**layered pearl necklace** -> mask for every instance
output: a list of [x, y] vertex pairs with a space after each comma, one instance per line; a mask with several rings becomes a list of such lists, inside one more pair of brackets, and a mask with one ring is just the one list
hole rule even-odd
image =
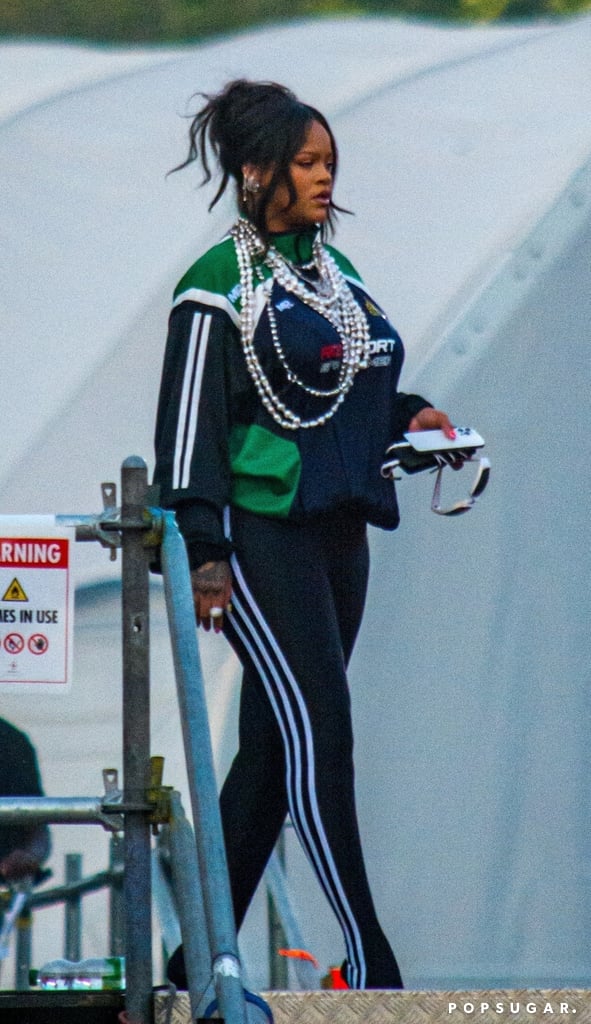
[[[266, 250], [253, 225], [241, 217], [231, 230], [236, 252], [241, 284], [241, 340], [248, 370], [263, 404], [274, 420], [285, 429], [307, 429], [322, 425], [334, 415], [351, 388], [359, 370], [367, 368], [369, 361], [369, 327], [365, 314], [356, 301], [342, 273], [317, 236], [313, 244], [313, 261], [306, 269], [314, 268], [318, 275], [318, 286], [301, 278], [296, 267], [272, 245]], [[274, 280], [306, 305], [327, 319], [338, 333], [342, 348], [342, 358], [336, 386], [326, 390], [316, 389], [304, 383], [290, 367], [280, 342], [278, 325], [270, 296], [270, 289]], [[315, 397], [334, 400], [326, 412], [312, 419], [303, 420], [284, 404], [274, 391], [255, 351], [254, 338], [256, 324], [254, 275], [262, 283], [265, 279], [261, 266], [262, 261], [271, 271], [267, 309], [273, 347], [290, 383], [294, 384]]]

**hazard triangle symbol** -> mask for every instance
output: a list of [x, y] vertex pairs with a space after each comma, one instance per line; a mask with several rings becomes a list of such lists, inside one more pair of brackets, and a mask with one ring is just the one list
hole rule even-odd
[[8, 587], [2, 599], [3, 602], [20, 601], [27, 602], [28, 598], [23, 588], [17, 578], [14, 578]]

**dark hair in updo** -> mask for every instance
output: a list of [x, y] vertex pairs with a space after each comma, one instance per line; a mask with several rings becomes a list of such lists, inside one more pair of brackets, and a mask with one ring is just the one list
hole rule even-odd
[[[310, 126], [315, 120], [324, 127], [330, 138], [333, 151], [333, 180], [336, 173], [338, 156], [336, 142], [326, 118], [316, 109], [299, 101], [293, 92], [286, 87], [273, 82], [256, 82], [240, 79], [229, 83], [216, 95], [198, 94], [207, 102], [192, 119], [189, 134], [190, 144], [187, 159], [172, 170], [177, 171], [199, 160], [205, 172], [202, 185], [211, 180], [210, 157], [212, 153], [222, 173], [221, 182], [209, 207], [210, 211], [223, 195], [231, 178], [236, 184], [238, 205], [241, 213], [247, 213], [262, 237], [267, 241], [266, 210], [279, 184], [287, 185], [291, 206], [297, 199], [289, 166], [303, 145]], [[247, 206], [243, 196], [243, 178], [242, 167], [249, 164], [264, 170], [273, 169], [269, 185], [256, 194], [256, 201]], [[329, 228], [333, 231], [335, 211], [346, 212], [331, 201], [327, 221]]]

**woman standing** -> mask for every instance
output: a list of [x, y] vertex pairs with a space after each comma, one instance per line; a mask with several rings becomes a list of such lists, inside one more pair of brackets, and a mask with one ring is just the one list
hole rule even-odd
[[[222, 175], [212, 207], [232, 182], [236, 186], [239, 216], [231, 231], [188, 270], [175, 291], [162, 377], [156, 432], [156, 474], [163, 505], [174, 509], [188, 548], [197, 623], [224, 632], [243, 663], [238, 751], [221, 793], [221, 810], [237, 928], [241, 924], [288, 812], [303, 846], [341, 926], [346, 946], [345, 979], [352, 988], [401, 988], [402, 982], [396, 959], [378, 921], [366, 875], [356, 816], [350, 698], [346, 672], [362, 617], [369, 566], [366, 524], [394, 530], [399, 519], [393, 486], [379, 474], [386, 447], [405, 431], [440, 428], [453, 437], [450, 419], [420, 397], [396, 391], [404, 353], [400, 338], [368, 293], [350, 261], [325, 243], [338, 208], [332, 196], [338, 160], [336, 143], [325, 117], [281, 85], [237, 80], [206, 101], [191, 125], [188, 163], [199, 160], [209, 181], [212, 154]], [[168, 966], [172, 981], [186, 986], [181, 949]]]

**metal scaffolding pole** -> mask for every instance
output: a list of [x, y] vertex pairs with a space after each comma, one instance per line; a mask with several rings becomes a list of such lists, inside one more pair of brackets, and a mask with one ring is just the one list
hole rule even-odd
[[119, 814], [121, 805], [113, 804], [113, 813], [109, 813], [106, 809], [105, 797], [22, 797], [0, 797], [0, 825], [13, 824], [28, 826], [43, 822], [53, 823], [98, 824], [110, 830], [117, 827], [115, 819]]
[[189, 567], [185, 544], [173, 513], [165, 512], [161, 551], [162, 569], [182, 726], [191, 802], [212, 960], [212, 973], [220, 1014], [227, 1024], [246, 1024], [246, 1007], [219, 806], [207, 712], [198, 647]]
[[195, 836], [183, 809], [180, 794], [174, 790], [170, 795], [171, 809], [168, 836], [172, 874], [183, 945], [191, 1008], [193, 1018], [199, 1018], [211, 1000], [211, 969], [212, 961]]
[[[81, 894], [74, 890], [65, 901], [64, 928], [65, 926], [64, 945], [65, 958], [71, 961], [80, 961], [82, 954], [82, 907]], [[65, 880], [66, 886], [79, 882], [82, 878], [82, 856], [77, 853], [66, 854], [65, 865]]]
[[[149, 578], [148, 552], [144, 543], [146, 530], [151, 524], [146, 508], [147, 468], [142, 458], [131, 456], [122, 465], [121, 545], [122, 549], [122, 634], [123, 656], [123, 776], [125, 815], [125, 877], [126, 1008], [129, 1024], [151, 1024], [153, 1014], [152, 995], [151, 870], [150, 820], [145, 808], [147, 792], [150, 786]], [[138, 811], [130, 810], [136, 804]]]

